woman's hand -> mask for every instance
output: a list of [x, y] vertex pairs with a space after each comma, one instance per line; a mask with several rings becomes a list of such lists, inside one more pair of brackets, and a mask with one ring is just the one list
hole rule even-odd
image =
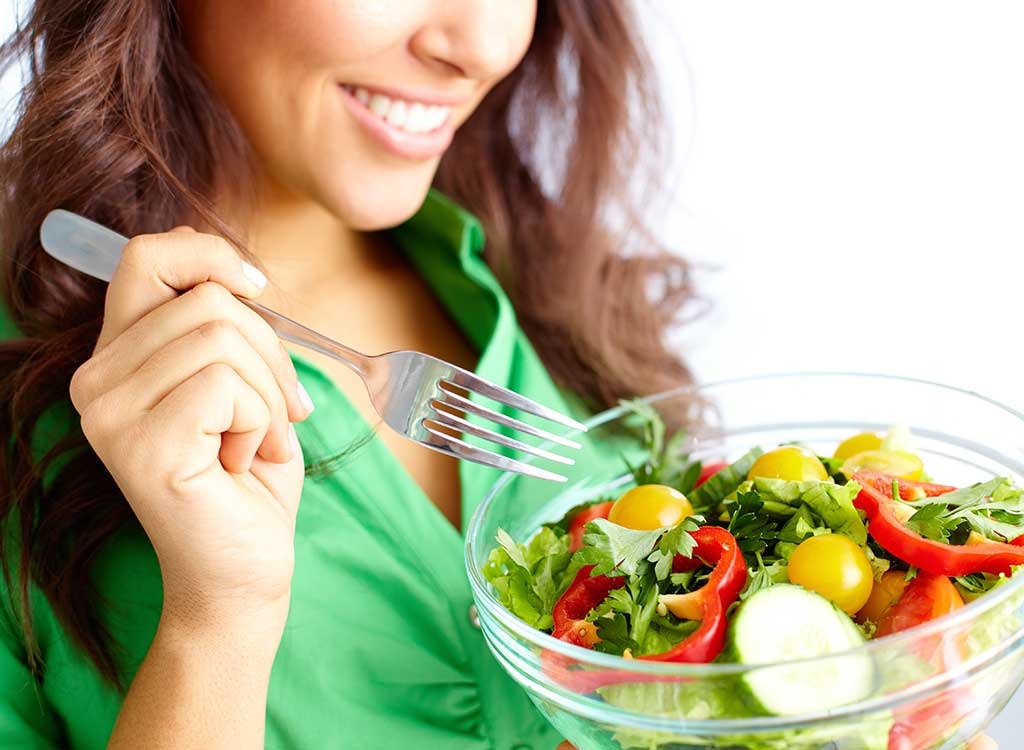
[[168, 233], [136, 237], [128, 243], [107, 292], [103, 327], [93, 356], [74, 373], [70, 391], [86, 437], [117, 482], [151, 541], [159, 560], [164, 588], [163, 627], [169, 619], [190, 629], [216, 627], [240, 618], [262, 617], [265, 625], [283, 627], [293, 566], [293, 529], [303, 476], [302, 457], [290, 422], [305, 419], [311, 407], [283, 345], [263, 319], [233, 296], [258, 297], [266, 280], [223, 239], [182, 228]]
[[294, 555], [293, 532], [303, 475], [303, 461], [291, 422], [306, 418], [311, 407], [285, 349], [267, 324], [234, 296], [257, 297], [266, 281], [223, 240], [184, 228], [164, 234], [136, 237], [128, 243], [107, 292], [103, 326], [93, 356], [74, 373], [70, 390], [85, 436], [117, 482], [152, 543], [160, 564], [164, 595], [161, 617], [153, 642], [128, 691], [109, 742], [109, 748], [164, 747], [262, 747], [269, 675], [287, 614]]

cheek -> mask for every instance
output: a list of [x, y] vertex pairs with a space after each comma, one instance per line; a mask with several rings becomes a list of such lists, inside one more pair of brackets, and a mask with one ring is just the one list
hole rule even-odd
[[339, 67], [353, 62], [369, 60], [396, 44], [408, 33], [401, 20], [411, 14], [401, 12], [403, 5], [399, 0], [364, 2], [357, 0], [258, 0], [219, 0], [212, 2], [194, 1], [196, 5], [185, 12], [186, 35], [196, 59], [208, 75], [227, 88], [248, 84], [292, 70], [292, 74]]
[[[196, 13], [186, 14], [186, 28], [194, 57], [239, 124], [251, 146], [261, 171], [290, 191], [314, 199], [353, 226], [397, 223], [419, 205], [437, 164], [401, 165], [375, 163], [344, 111], [337, 85], [350, 70], [385, 69], [405, 45], [423, 0], [278, 0], [197, 2]], [[399, 198], [409, 192], [411, 199], [386, 211], [388, 195]]]
[[509, 37], [512, 41], [512, 47], [514, 51], [514, 60], [509, 66], [506, 74], [521, 62], [527, 51], [533, 38], [537, 15], [537, 0], [521, 0], [517, 3], [508, 3], [516, 6], [516, 11], [508, 26]]
[[305, 129], [317, 107], [322, 88], [332, 80], [336, 71], [354, 61], [369, 61], [401, 40], [402, 31], [386, 8], [398, 1], [369, 3], [352, 0], [331, 2], [327, 0], [220, 0], [210, 3], [199, 1], [202, 9], [189, 20], [192, 27], [189, 37], [195, 58], [257, 148], [268, 134], [295, 135]]

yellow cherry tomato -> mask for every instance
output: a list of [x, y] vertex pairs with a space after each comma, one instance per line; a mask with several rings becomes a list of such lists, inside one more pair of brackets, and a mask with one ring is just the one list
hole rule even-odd
[[819, 594], [831, 601], [848, 614], [852, 615], [862, 608], [870, 596], [873, 586], [873, 576], [870, 564], [863, 550], [850, 538], [840, 534], [825, 534], [808, 538], [798, 545], [789, 559], [788, 570], [789, 581]]
[[847, 459], [856, 454], [872, 450], [879, 450], [882, 446], [882, 437], [874, 433], [868, 432], [863, 432], [846, 439], [840, 443], [834, 454], [834, 458], [842, 460]]
[[829, 476], [823, 464], [813, 453], [799, 446], [785, 446], [765, 453], [756, 460], [747, 475], [747, 479], [752, 479], [756, 477], [774, 478], [792, 481], [827, 480]]
[[608, 514], [608, 520], [618, 525], [635, 530], [651, 530], [663, 527], [674, 526], [693, 514], [693, 507], [684, 495], [676, 489], [662, 485], [649, 484], [638, 486], [627, 491], [615, 503]]
[[889, 608], [900, 599], [908, 584], [905, 572], [899, 571], [888, 571], [883, 573], [880, 579], [874, 582], [869, 596], [866, 602], [857, 613], [858, 622], [870, 621], [878, 623]]
[[849, 477], [858, 471], [865, 470], [878, 472], [909, 480], [917, 481], [921, 479], [923, 472], [923, 464], [920, 458], [914, 454], [902, 451], [868, 450], [856, 454], [848, 458], [843, 464], [841, 468], [842, 473]]

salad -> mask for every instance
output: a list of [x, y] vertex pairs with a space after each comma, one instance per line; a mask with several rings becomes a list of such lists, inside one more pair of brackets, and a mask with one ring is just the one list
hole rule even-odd
[[[641, 465], [630, 467], [635, 485], [616, 497], [605, 497], [574, 508], [522, 541], [501, 530], [482, 572], [503, 605], [529, 625], [575, 646], [637, 660], [686, 663], [778, 664], [843, 652], [842, 674], [782, 668], [744, 671], [728, 694], [684, 697], [687, 685], [675, 684], [674, 706], [694, 705], [694, 718], [707, 718], [709, 702], [741, 703], [744, 715], [782, 716], [822, 712], [871, 697], [878, 678], [873, 660], [852, 650], [868, 641], [905, 631], [952, 612], [1003, 583], [1024, 564], [1024, 492], [1003, 476], [957, 489], [930, 478], [907, 429], [851, 435], [826, 457], [797, 444], [753, 448], [733, 462], [692, 460], [678, 451], [679, 437], [668, 441], [658, 418], [647, 414], [647, 455]], [[916, 750], [935, 746], [949, 735], [951, 718], [972, 712], [970, 690], [954, 690], [924, 709], [907, 709], [884, 722], [864, 722], [864, 747]], [[573, 691], [598, 693], [609, 703], [654, 699], [668, 678], [574, 670], [552, 651], [541, 655], [548, 675]], [[939, 637], [915, 656], [940, 670], [957, 658], [956, 646]], [[633, 744], [619, 737], [622, 746], [656, 747], [648, 737]], [[623, 684], [660, 681], [660, 685]]]

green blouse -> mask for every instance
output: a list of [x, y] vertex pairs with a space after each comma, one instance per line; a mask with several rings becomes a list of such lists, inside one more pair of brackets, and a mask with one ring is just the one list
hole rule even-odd
[[[295, 537], [296, 560], [290, 613], [271, 674], [266, 719], [267, 748], [400, 748], [404, 750], [553, 750], [560, 738], [493, 658], [471, 613], [472, 598], [463, 562], [464, 540], [380, 441], [373, 439], [324, 477], [305, 479]], [[550, 379], [517, 322], [511, 304], [481, 257], [484, 238], [479, 222], [439, 194], [431, 193], [418, 215], [393, 231], [393, 237], [479, 352], [478, 374], [564, 411], [571, 407]], [[39, 682], [30, 677], [16, 625], [4, 606], [0, 618], [0, 748], [46, 747], [99, 748], [105, 745], [122, 702], [69, 640], [41, 593], [34, 591], [35, 615], [45, 670]], [[129, 677], [134, 674], [152, 641], [161, 608], [162, 588], [157, 561], [145, 535], [135, 527], [115, 537], [95, 566], [95, 580], [109, 606], [103, 614], [124, 653]], [[297, 429], [307, 463], [339, 453], [368, 434], [371, 427], [319, 368], [293, 353], [297, 373], [318, 407]], [[498, 473], [484, 466], [460, 464], [463, 529]], [[17, 333], [0, 315], [0, 337]], [[54, 428], [76, 416], [69, 406]]]

